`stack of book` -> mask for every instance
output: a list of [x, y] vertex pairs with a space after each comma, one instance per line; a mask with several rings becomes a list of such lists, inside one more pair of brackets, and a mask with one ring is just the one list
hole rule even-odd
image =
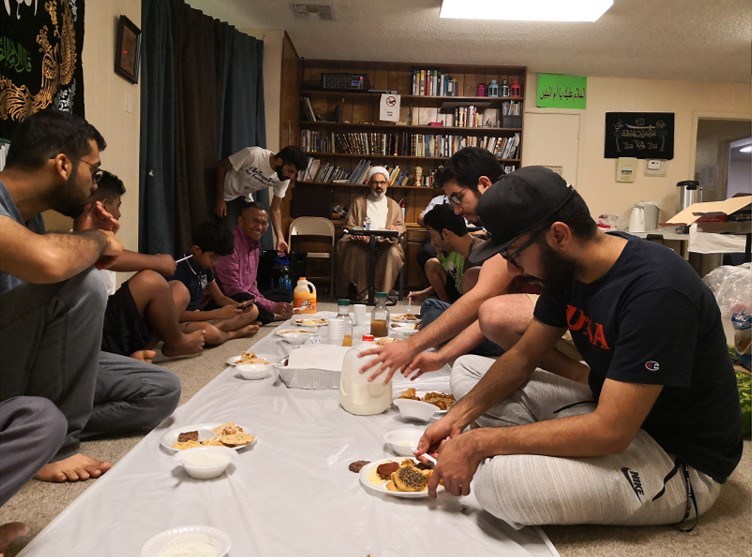
[[459, 95], [457, 81], [452, 79], [448, 74], [439, 72], [438, 70], [427, 69], [413, 70], [412, 83], [412, 94], [422, 96], [455, 96]]
[[310, 158], [306, 169], [298, 172], [297, 181], [323, 183], [338, 180], [345, 180], [349, 178], [350, 173], [345, 169], [336, 165], [328, 163], [324, 163], [319, 159], [311, 157]]

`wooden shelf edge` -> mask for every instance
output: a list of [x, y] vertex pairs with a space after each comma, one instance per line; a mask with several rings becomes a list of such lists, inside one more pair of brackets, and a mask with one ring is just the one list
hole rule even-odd
[[[365, 188], [366, 184], [339, 183], [331, 182], [320, 182], [300, 181], [296, 181], [294, 185], [299, 185], [319, 187], [348, 187]], [[435, 188], [428, 186], [393, 185], [389, 185], [388, 189], [411, 189], [418, 190], [435, 191]]]
[[407, 124], [380, 124], [358, 123], [342, 123], [323, 121], [312, 122], [308, 121], [301, 121], [300, 124], [301, 129], [312, 128], [330, 128], [353, 129], [380, 129], [389, 130], [393, 133], [397, 133], [402, 130], [407, 131], [411, 133], [421, 131], [431, 132], [433, 134], [438, 134], [444, 132], [452, 132], [453, 136], [457, 134], [462, 135], [460, 132], [470, 133], [473, 135], [479, 134], [494, 135], [506, 133], [522, 132], [522, 127], [507, 128], [499, 127], [470, 127], [448, 126], [413, 125]]
[[[425, 157], [417, 156], [395, 155], [367, 154], [354, 154], [332, 153], [325, 153], [306, 151], [305, 154], [309, 156], [324, 158], [322, 157], [357, 158], [387, 159], [394, 160], [415, 160], [438, 161], [445, 161], [450, 157]], [[519, 162], [520, 158], [510, 159], [496, 158], [500, 162]]]

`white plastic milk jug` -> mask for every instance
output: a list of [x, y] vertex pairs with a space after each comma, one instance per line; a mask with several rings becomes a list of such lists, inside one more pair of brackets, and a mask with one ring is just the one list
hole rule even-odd
[[345, 410], [355, 415], [371, 415], [381, 413], [388, 409], [392, 402], [392, 384], [390, 379], [388, 384], [384, 385], [382, 376], [369, 383], [367, 379], [371, 372], [363, 374], [359, 373], [359, 369], [375, 355], [359, 358], [360, 353], [376, 346], [373, 336], [363, 334], [363, 343], [348, 350], [344, 357], [340, 381], [340, 403]]

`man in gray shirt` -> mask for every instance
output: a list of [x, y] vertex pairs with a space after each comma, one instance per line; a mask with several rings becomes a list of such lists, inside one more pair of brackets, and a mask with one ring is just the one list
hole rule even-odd
[[[106, 144], [97, 130], [79, 117], [51, 109], [29, 116], [18, 128], [8, 153], [6, 167], [0, 174], [0, 354], [3, 363], [0, 375], [0, 439], [3, 444], [3, 457], [0, 461], [0, 499], [8, 497], [33, 474], [40, 480], [57, 482], [85, 480], [98, 477], [112, 466], [79, 453], [80, 439], [153, 427], [173, 411], [181, 394], [179, 380], [167, 370], [130, 358], [99, 351], [106, 295], [103, 282], [93, 268], [107, 268], [122, 252], [122, 244], [116, 239], [117, 221], [98, 204], [87, 204], [102, 173], [99, 154]], [[81, 216], [81, 233], [45, 233], [41, 213], [49, 208], [71, 217]], [[31, 426], [17, 418], [25, 407], [42, 399], [52, 402], [59, 412], [42, 401], [45, 420]], [[28, 436], [17, 434], [22, 426], [27, 431], [47, 426], [50, 434], [46, 441], [30, 445]], [[62, 415], [64, 422], [64, 439], [55, 433]], [[52, 455], [51, 461], [39, 468]]]

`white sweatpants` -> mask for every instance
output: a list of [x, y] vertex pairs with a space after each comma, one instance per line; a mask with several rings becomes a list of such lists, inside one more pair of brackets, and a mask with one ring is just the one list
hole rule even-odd
[[[683, 468], [676, 470], [673, 456], [666, 452], [642, 429], [624, 453], [600, 457], [568, 458], [533, 455], [502, 455], [487, 459], [479, 466], [471, 488], [483, 508], [516, 528], [528, 525], [568, 524], [615, 524], [622, 525], [675, 524], [684, 518], [688, 500]], [[519, 425], [592, 412], [595, 407], [590, 389], [586, 386], [541, 370], [536, 370], [525, 385], [507, 399], [494, 407], [476, 421], [483, 427], [501, 427]], [[468, 394], [495, 360], [469, 354], [458, 359], [452, 368], [451, 387], [456, 399]], [[708, 476], [689, 467], [689, 475], [700, 515], [709, 509], [718, 497], [721, 485]], [[693, 507], [689, 518], [696, 517]]]

